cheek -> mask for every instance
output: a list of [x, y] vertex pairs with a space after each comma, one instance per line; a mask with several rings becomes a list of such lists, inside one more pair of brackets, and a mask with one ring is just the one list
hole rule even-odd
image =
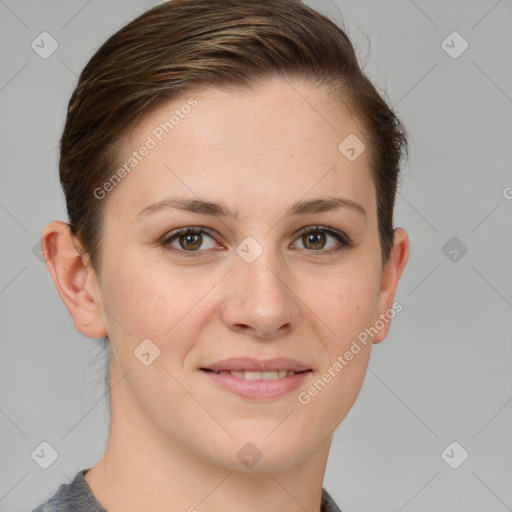
[[377, 310], [379, 285], [375, 276], [366, 267], [366, 273], [361, 274], [355, 271], [340, 272], [336, 279], [326, 280], [324, 286], [309, 294], [308, 302], [315, 305], [311, 308], [318, 318], [317, 332], [325, 332], [326, 336], [322, 338], [325, 355], [322, 366], [317, 373], [314, 380], [301, 390], [302, 394], [297, 397], [299, 405], [309, 417], [309, 425], [311, 429], [325, 430], [326, 425], [335, 428], [352, 407], [361, 389], [365, 376], [372, 346], [371, 341], [365, 330], [373, 324]]
[[[188, 330], [200, 329], [201, 300], [218, 279], [211, 276], [201, 279], [191, 273], [178, 268], [172, 269], [164, 263], [151, 263], [135, 257], [125, 257], [121, 263], [110, 265], [103, 289], [102, 296], [109, 320], [109, 336], [124, 339], [129, 336], [134, 346], [144, 339], [148, 338], [154, 341], [162, 349], [172, 341], [173, 349], [179, 349], [180, 342], [177, 338], [186, 323]], [[193, 316], [196, 322], [189, 322]], [[181, 342], [186, 344], [186, 338]]]
[[332, 270], [329, 275], [304, 277], [301, 281], [300, 290], [297, 294], [310, 309], [328, 328], [327, 332], [333, 348], [341, 349], [367, 327], [373, 323], [377, 313], [380, 285], [380, 275], [377, 267], [360, 262], [359, 263], [343, 265]]

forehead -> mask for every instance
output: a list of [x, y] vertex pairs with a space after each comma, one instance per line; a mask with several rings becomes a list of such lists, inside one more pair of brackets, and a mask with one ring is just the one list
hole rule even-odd
[[[149, 201], [162, 199], [170, 192], [225, 200], [229, 197], [233, 206], [241, 209], [252, 202], [263, 204], [271, 199], [299, 198], [310, 193], [330, 193], [334, 189], [360, 202], [372, 187], [368, 153], [364, 150], [365, 136], [358, 122], [334, 99], [323, 90], [302, 81], [289, 82], [279, 79], [270, 79], [252, 91], [237, 91], [214, 88], [197, 89], [162, 104], [142, 119], [125, 142], [125, 164], [131, 157], [133, 166], [114, 196], [119, 196], [115, 202], [126, 200], [132, 205], [142, 206]], [[362, 153], [354, 159], [346, 152], [347, 144]], [[367, 198], [366, 209], [373, 209]]]

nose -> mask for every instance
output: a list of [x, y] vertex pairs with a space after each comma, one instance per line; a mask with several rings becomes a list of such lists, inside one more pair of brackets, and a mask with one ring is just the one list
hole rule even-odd
[[226, 283], [226, 295], [221, 308], [221, 316], [225, 324], [232, 330], [250, 335], [255, 338], [270, 340], [282, 336], [296, 327], [299, 318], [298, 297], [294, 294], [290, 274], [286, 268], [286, 264], [268, 250], [264, 250], [254, 262], [250, 263], [238, 256]]

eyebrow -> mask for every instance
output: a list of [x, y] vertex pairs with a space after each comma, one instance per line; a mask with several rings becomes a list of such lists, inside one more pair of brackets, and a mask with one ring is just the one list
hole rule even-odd
[[[234, 210], [228, 207], [225, 203], [217, 201], [209, 201], [201, 199], [189, 198], [169, 197], [163, 200], [153, 203], [145, 207], [137, 214], [136, 218], [141, 218], [160, 211], [168, 209], [177, 209], [189, 212], [218, 217], [238, 218], [238, 209]], [[366, 219], [368, 214], [362, 205], [354, 201], [340, 197], [332, 197], [328, 198], [319, 198], [306, 201], [296, 201], [285, 214], [289, 216], [294, 216], [325, 212], [335, 210], [341, 208], [348, 208], [360, 214]]]

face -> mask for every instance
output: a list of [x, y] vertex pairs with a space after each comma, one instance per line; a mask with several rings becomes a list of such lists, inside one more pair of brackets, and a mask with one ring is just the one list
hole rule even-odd
[[119, 183], [104, 187], [106, 204], [101, 251], [102, 261], [97, 284], [111, 347], [111, 384], [118, 382], [112, 414], [124, 414], [134, 432], [160, 439], [170, 450], [179, 447], [208, 461], [232, 468], [243, 468], [243, 456], [261, 453], [260, 469], [292, 466], [324, 446], [353, 404], [364, 380], [372, 340], [362, 343], [361, 333], [376, 323], [389, 306], [382, 293], [382, 272], [376, 209], [376, 195], [366, 150], [354, 161], [337, 148], [351, 133], [364, 143], [362, 128], [327, 94], [302, 81], [289, 83], [273, 78], [251, 94], [202, 89], [159, 107], [139, 124], [126, 143], [126, 160], [135, 157]]

